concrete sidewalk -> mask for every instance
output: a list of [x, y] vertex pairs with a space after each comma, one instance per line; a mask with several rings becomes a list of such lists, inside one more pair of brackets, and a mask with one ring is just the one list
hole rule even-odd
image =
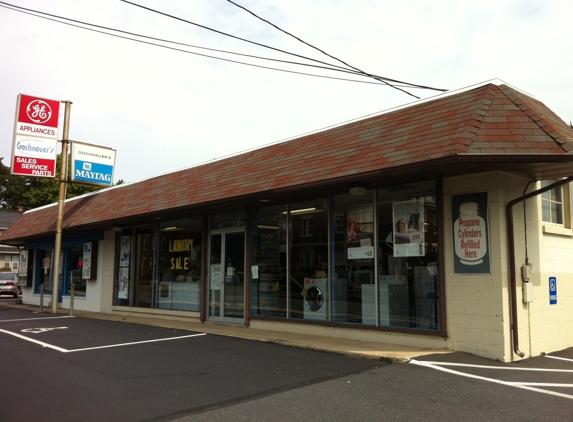
[[[404, 363], [416, 357], [431, 354], [452, 352], [447, 350], [426, 349], [376, 342], [371, 342], [295, 333], [281, 332], [249, 328], [239, 325], [212, 323], [198, 323], [191, 320], [157, 318], [135, 315], [107, 314], [82, 311], [74, 311], [74, 316], [79, 317], [115, 321], [167, 328], [193, 331], [258, 341], [269, 342], [288, 346], [322, 351], [395, 363]], [[3, 303], [0, 305], [37, 312], [41, 309], [37, 306], [11, 303]], [[69, 310], [63, 308], [57, 312], [63, 315], [69, 315]], [[49, 309], [44, 308], [44, 313], [50, 313]]]

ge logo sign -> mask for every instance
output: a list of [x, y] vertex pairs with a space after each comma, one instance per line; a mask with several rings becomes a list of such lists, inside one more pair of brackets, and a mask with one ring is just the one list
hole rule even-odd
[[42, 100], [37, 99], [30, 102], [26, 108], [26, 112], [29, 119], [35, 123], [40, 124], [46, 123], [51, 118], [52, 114], [51, 108], [48, 103]]

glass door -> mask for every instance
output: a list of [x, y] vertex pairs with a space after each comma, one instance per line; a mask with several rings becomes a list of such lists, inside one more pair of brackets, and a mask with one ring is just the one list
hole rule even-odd
[[212, 232], [210, 239], [210, 252], [209, 281], [208, 298], [209, 308], [208, 319], [214, 321], [235, 322], [240, 323], [244, 322], [245, 299], [245, 231], [241, 230], [227, 230]]

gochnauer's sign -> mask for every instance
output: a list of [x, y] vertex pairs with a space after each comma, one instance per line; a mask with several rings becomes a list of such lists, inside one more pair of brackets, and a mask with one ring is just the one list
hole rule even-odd
[[116, 151], [110, 148], [98, 146], [90, 144], [73, 141], [71, 150], [72, 158], [72, 181], [75, 181], [99, 185], [111, 186], [113, 181], [113, 174], [115, 162]]

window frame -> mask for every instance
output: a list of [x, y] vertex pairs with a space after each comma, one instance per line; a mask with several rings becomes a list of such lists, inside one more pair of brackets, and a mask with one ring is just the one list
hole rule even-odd
[[[543, 225], [569, 229], [571, 228], [570, 205], [569, 184], [558, 186], [540, 195], [541, 219]], [[540, 180], [540, 188], [546, 187], [556, 182], [555, 180]], [[558, 217], [555, 214], [554, 204], [558, 205], [560, 209]], [[547, 207], [549, 214], [549, 219], [546, 219], [544, 212], [545, 207]], [[559, 190], [560, 196], [560, 200], [558, 197], [557, 190]]]

